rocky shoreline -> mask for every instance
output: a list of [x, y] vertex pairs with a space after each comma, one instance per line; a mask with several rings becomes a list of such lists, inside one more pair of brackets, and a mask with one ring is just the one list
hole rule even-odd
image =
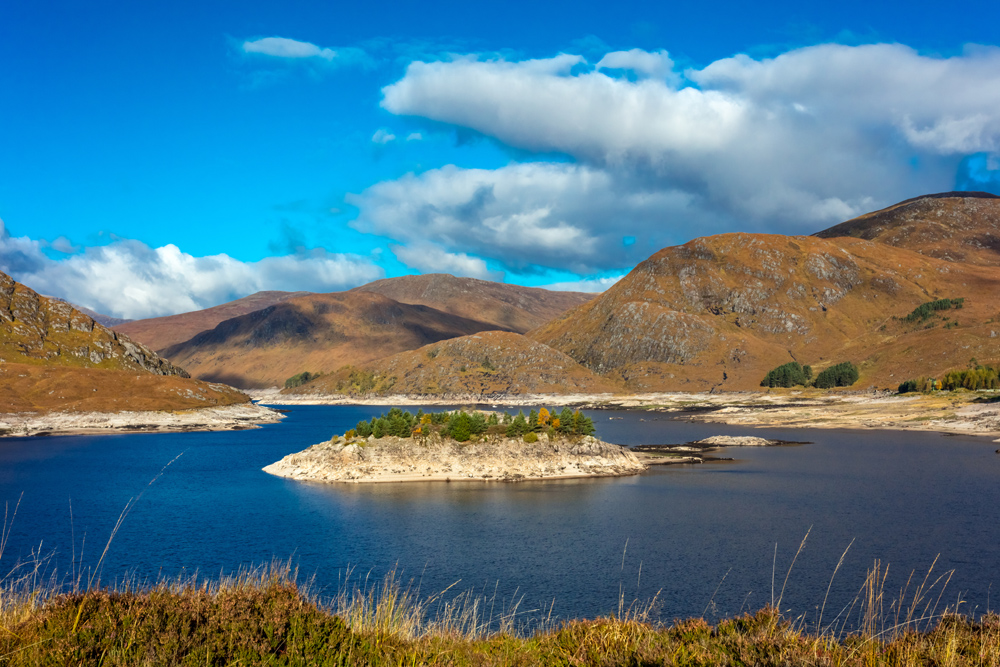
[[521, 438], [493, 437], [476, 442], [462, 443], [433, 434], [425, 438], [374, 437], [349, 439], [341, 436], [286, 457], [262, 469], [273, 475], [304, 481], [361, 483], [431, 481], [491, 481], [514, 482], [533, 480], [634, 475], [645, 470], [647, 466], [625, 447], [610, 444], [589, 436], [551, 440], [543, 433], [535, 443], [524, 442]]
[[0, 414], [0, 437], [12, 437], [122, 433], [178, 432], [236, 430], [258, 428], [260, 424], [277, 422], [285, 417], [279, 411], [260, 405], [248, 403], [179, 411], [129, 411], [109, 413], [101, 412], [53, 412], [41, 414], [29, 413]]
[[682, 393], [677, 392], [624, 395], [602, 394], [537, 394], [494, 396], [452, 395], [441, 396], [409, 395], [350, 397], [339, 395], [283, 394], [275, 389], [247, 392], [267, 405], [486, 405], [510, 407], [525, 407], [541, 405], [568, 406], [590, 410], [644, 410], [664, 415], [660, 418], [760, 427], [917, 430], [991, 437], [1000, 440], [1000, 396], [996, 393], [966, 392], [939, 392], [931, 395], [876, 392], [832, 392], [817, 390], [778, 390], [763, 392]]

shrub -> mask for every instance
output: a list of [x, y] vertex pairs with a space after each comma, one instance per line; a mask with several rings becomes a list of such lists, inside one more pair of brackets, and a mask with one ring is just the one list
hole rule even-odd
[[315, 374], [307, 371], [305, 371], [288, 378], [284, 383], [285, 388], [291, 388], [298, 387], [306, 383], [315, 378], [319, 377], [319, 374]]
[[529, 432], [523, 436], [524, 442], [529, 443], [533, 443], [538, 442], [538, 436], [533, 432]]
[[807, 386], [811, 379], [812, 371], [810, 366], [803, 366], [796, 362], [789, 362], [773, 369], [767, 373], [766, 377], [761, 381], [760, 386], [773, 387], [791, 387], [797, 385]]
[[898, 393], [902, 394], [914, 392], [918, 391], [918, 387], [917, 380], [907, 380], [900, 384], [898, 388]]
[[853, 385], [858, 380], [859, 376], [857, 367], [852, 362], [841, 362], [819, 373], [816, 378], [815, 385], [818, 388], [828, 388]]

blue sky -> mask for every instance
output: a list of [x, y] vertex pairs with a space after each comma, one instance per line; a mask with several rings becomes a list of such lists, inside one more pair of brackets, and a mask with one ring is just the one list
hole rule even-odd
[[995, 3], [968, 1], [958, 13], [939, 3], [615, 3], [467, 3], [181, 2], [166, 3], [68, 2], [5, 3], [0, 9], [0, 269], [37, 289], [113, 315], [144, 318], [210, 306], [262, 289], [333, 291], [388, 276], [439, 271], [522, 284], [600, 290], [658, 249], [705, 234], [735, 231], [808, 233], [903, 198], [958, 188], [1000, 191], [1000, 56], [993, 27], [1000, 15]]

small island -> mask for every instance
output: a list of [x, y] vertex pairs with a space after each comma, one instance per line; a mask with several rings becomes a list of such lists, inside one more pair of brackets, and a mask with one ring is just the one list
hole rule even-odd
[[463, 410], [414, 414], [393, 407], [387, 414], [362, 422], [345, 434], [286, 457], [262, 469], [271, 474], [297, 480], [352, 483], [473, 480], [514, 482], [531, 480], [634, 475], [647, 468], [627, 447], [607, 443], [593, 437], [594, 428], [590, 419], [581, 412], [565, 408], [558, 414], [543, 408], [528, 415]]

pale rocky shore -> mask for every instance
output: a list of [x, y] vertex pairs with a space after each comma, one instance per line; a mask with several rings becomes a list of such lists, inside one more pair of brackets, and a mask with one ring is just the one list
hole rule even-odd
[[568, 405], [585, 409], [639, 409], [665, 413], [691, 421], [760, 427], [917, 430], [985, 436], [1000, 440], [1000, 399], [996, 392], [938, 392], [930, 395], [859, 392], [832, 392], [817, 390], [778, 390], [767, 392], [749, 392], [691, 393], [677, 392], [624, 395], [604, 394], [582, 394], [494, 396], [451, 395], [430, 397], [414, 395], [377, 396], [360, 398], [337, 395], [284, 395], [274, 389], [249, 392], [256, 398], [269, 405], [462, 405], [481, 404], [513, 408], [543, 405], [552, 406]]
[[519, 438], [498, 437], [478, 442], [461, 443], [433, 434], [423, 439], [386, 436], [379, 439], [372, 437], [347, 439], [339, 437], [287, 456], [262, 470], [277, 476], [306, 481], [367, 483], [376, 482], [448, 481], [474, 480], [511, 482], [532, 480], [631, 475], [644, 471], [647, 466], [625, 447], [606, 443], [590, 436], [550, 440], [543, 433], [535, 443], [527, 443]]
[[261, 424], [278, 422], [285, 417], [282, 413], [267, 407], [250, 403], [171, 412], [167, 411], [130, 411], [109, 413], [97, 412], [55, 412], [43, 414], [26, 413], [0, 414], [0, 437], [15, 437], [49, 435], [71, 435], [102, 434], [118, 432], [176, 432], [238, 430], [256, 428]]

